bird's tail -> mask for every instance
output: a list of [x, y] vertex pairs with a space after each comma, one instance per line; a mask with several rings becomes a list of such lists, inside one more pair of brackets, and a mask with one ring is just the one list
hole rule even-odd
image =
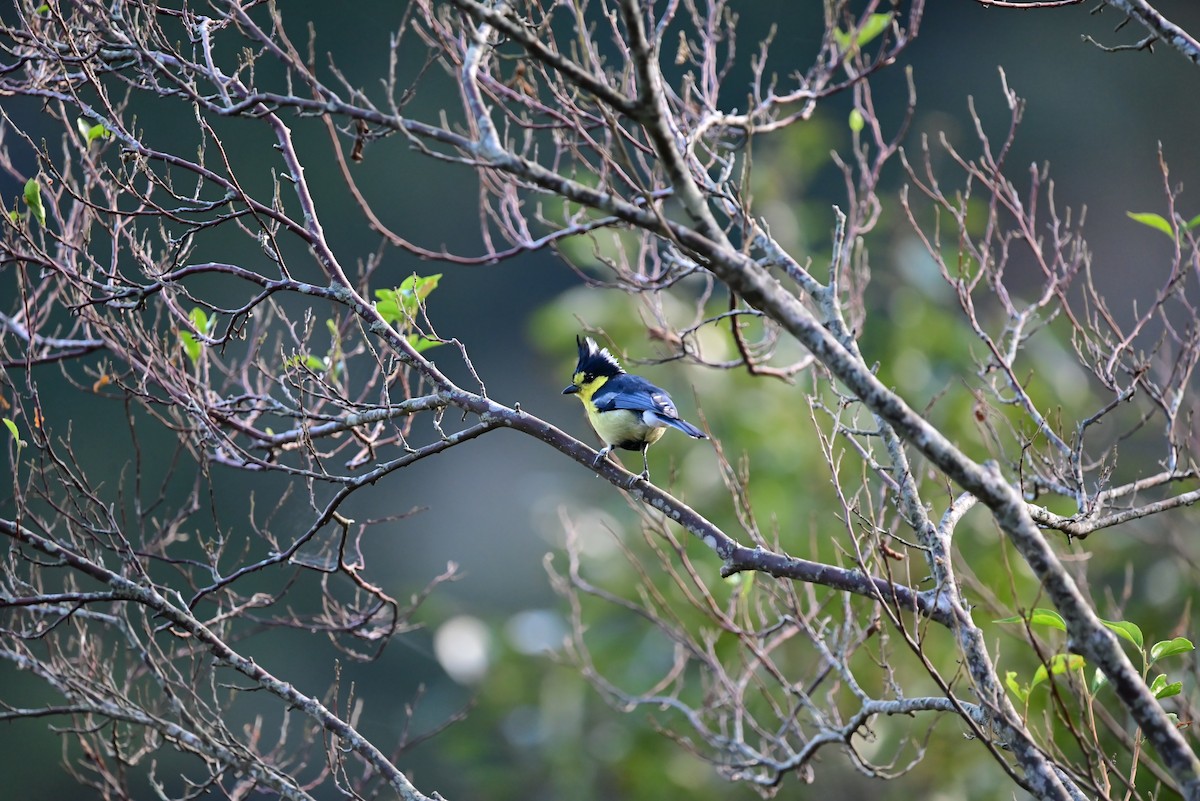
[[667, 425], [673, 427], [694, 438], [703, 439], [708, 439], [707, 435], [702, 431], [686, 421], [679, 418], [670, 418], [659, 416], [657, 418]]

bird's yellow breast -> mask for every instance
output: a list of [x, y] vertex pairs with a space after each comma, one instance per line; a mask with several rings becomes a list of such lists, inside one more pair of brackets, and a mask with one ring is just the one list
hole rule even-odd
[[575, 382], [579, 389], [576, 395], [583, 405], [589, 422], [596, 432], [607, 445], [630, 450], [641, 450], [643, 446], [655, 443], [662, 437], [665, 429], [659, 426], [646, 425], [641, 411], [618, 409], [603, 412], [598, 411], [592, 398], [609, 379], [600, 375], [589, 382], [581, 383], [583, 376], [576, 375]]

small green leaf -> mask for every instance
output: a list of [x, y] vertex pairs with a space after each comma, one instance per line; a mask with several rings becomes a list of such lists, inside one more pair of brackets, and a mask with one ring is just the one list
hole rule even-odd
[[1005, 682], [1008, 688], [1018, 699], [1024, 703], [1028, 697], [1028, 690], [1020, 686], [1017, 680], [1017, 673], [1014, 671], [1006, 671]]
[[83, 118], [77, 118], [77, 128], [85, 140], [85, 144], [89, 146], [95, 139], [102, 138], [107, 138], [111, 135], [111, 131], [102, 124], [91, 125]]
[[861, 48], [876, 38], [886, 30], [891, 23], [892, 19], [892, 13], [874, 13], [869, 16], [860, 28], [856, 30], [844, 31], [839, 28], [832, 31], [835, 41], [842, 52], [848, 53]]
[[[390, 325], [400, 324], [402, 328], [408, 326], [416, 317], [424, 300], [436, 289], [442, 274], [421, 277], [414, 274], [406, 278], [398, 288], [375, 290], [376, 301], [375, 308], [383, 319]], [[432, 347], [432, 344], [424, 347]]]
[[[1072, 670], [1081, 669], [1085, 666], [1086, 662], [1082, 656], [1075, 654], [1058, 654], [1051, 657], [1049, 661], [1049, 674], [1060, 675]], [[1037, 669], [1029, 685], [1030, 691], [1048, 678], [1047, 664], [1041, 664]]]
[[1112, 621], [1102, 620], [1101, 622], [1107, 627], [1123, 638], [1134, 644], [1141, 651], [1144, 645], [1144, 640], [1142, 632], [1136, 624], [1126, 621]]
[[397, 291], [392, 289], [375, 290], [376, 301], [375, 306], [378, 313], [389, 325], [393, 325], [399, 321], [404, 320]]
[[1176, 682], [1168, 683], [1168, 679], [1166, 675], [1160, 674], [1153, 681], [1150, 688], [1152, 695], [1157, 699], [1165, 698], [1180, 694], [1182, 690], [1182, 682]]
[[34, 10], [34, 14], [39, 14], [48, 13], [52, 7], [47, 3], [43, 3]]
[[1038, 666], [1031, 681], [1030, 681], [1028, 689], [1031, 691], [1040, 684], [1046, 681], [1048, 677], [1047, 667], [1043, 664]]
[[1099, 667], [1094, 672], [1091, 684], [1091, 691], [1093, 695], [1109, 682], [1108, 681], [1107, 677]]
[[40, 185], [37, 180], [30, 178], [25, 185], [23, 195], [24, 201], [32, 216], [44, 227], [46, 215], [44, 207], [42, 203]]
[[193, 365], [198, 361], [201, 355], [202, 348], [201, 344], [189, 331], [179, 331], [179, 338], [180, 344], [186, 356]]
[[1150, 651], [1150, 664], [1168, 656], [1189, 652], [1196, 649], [1191, 641], [1183, 637], [1177, 637], [1169, 641], [1161, 641], [1153, 645]]
[[1186, 223], [1186, 226], [1189, 230], [1194, 228], [1198, 225], [1200, 225], [1200, 215], [1198, 215]]
[[9, 431], [19, 450], [20, 449], [26, 446], [27, 442], [21, 439], [17, 424], [8, 417], [3, 418], [3, 422]]
[[[202, 353], [202, 343], [190, 331], [180, 330], [178, 337], [181, 345], [186, 355], [193, 365], [197, 363]], [[194, 307], [189, 314], [189, 319], [196, 330], [207, 336], [211, 334], [214, 329], [217, 320], [215, 315], [209, 318], [202, 308]]]
[[430, 339], [418, 334], [409, 334], [406, 338], [410, 345], [419, 353], [424, 351], [441, 345], [446, 343], [440, 341]]
[[330, 360], [325, 358], [306, 353], [302, 354], [298, 353], [290, 357], [284, 361], [283, 367], [288, 370], [302, 366], [314, 372], [327, 372], [330, 368]]
[[216, 320], [216, 316], [209, 318], [203, 309], [199, 307], [194, 307], [189, 314], [189, 319], [197, 330], [206, 335], [210, 335], [215, 328]]
[[859, 30], [855, 43], [858, 47], [862, 47], [882, 34], [892, 22], [892, 13], [874, 13], [869, 16], [867, 20]]
[[1144, 213], [1126, 212], [1131, 219], [1162, 232], [1172, 239], [1175, 239], [1175, 232], [1170, 224], [1165, 218], [1158, 214], [1154, 213]]
[[[1036, 608], [1028, 615], [1028, 622], [1033, 625], [1043, 625], [1058, 629], [1062, 631], [1067, 631], [1064, 619], [1055, 611], [1051, 609], [1040, 608]], [[1015, 623], [1024, 621], [1026, 619], [1019, 615], [1003, 619], [992, 621], [996, 623]]]
[[849, 117], [849, 126], [852, 132], [857, 134], [861, 132], [865, 125], [865, 120], [860, 110], [856, 108], [851, 110]]
[[1033, 610], [1029, 618], [1029, 623], [1037, 625], [1044, 625], [1064, 631], [1068, 630], [1065, 621], [1060, 614], [1051, 609], [1038, 608]]
[[430, 295], [437, 286], [443, 274], [437, 274], [425, 277], [421, 277], [414, 274], [406, 278], [397, 290], [407, 316], [414, 317], [419, 309], [420, 303]]

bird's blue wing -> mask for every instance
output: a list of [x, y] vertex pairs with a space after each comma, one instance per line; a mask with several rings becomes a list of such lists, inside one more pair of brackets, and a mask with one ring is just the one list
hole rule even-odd
[[593, 401], [597, 409], [602, 412], [621, 409], [644, 412], [649, 411], [666, 418], [678, 418], [678, 411], [670, 398], [665, 391], [645, 380], [634, 376], [622, 376], [618, 379], [613, 379], [605, 383], [595, 394]]
[[[593, 396], [592, 401], [598, 412], [608, 412], [618, 410], [628, 410], [643, 413], [643, 419], [650, 425], [671, 426], [692, 437], [707, 439], [707, 435], [695, 426], [680, 418], [676, 407], [665, 391], [642, 378], [625, 374], [609, 380]], [[645, 419], [648, 412], [651, 419]]]

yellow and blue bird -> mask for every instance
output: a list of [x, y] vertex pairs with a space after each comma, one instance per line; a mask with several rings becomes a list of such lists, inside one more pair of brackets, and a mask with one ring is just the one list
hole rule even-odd
[[589, 422], [605, 444], [593, 465], [597, 465], [615, 448], [642, 452], [644, 471], [629, 482], [631, 487], [638, 477], [649, 480], [647, 448], [661, 438], [667, 427], [673, 427], [694, 438], [707, 439], [706, 434], [680, 417], [674, 403], [665, 391], [643, 378], [625, 372], [615, 357], [606, 349], [600, 348], [593, 339], [577, 337], [578, 361], [570, 384], [561, 394], [575, 394], [584, 406]]

